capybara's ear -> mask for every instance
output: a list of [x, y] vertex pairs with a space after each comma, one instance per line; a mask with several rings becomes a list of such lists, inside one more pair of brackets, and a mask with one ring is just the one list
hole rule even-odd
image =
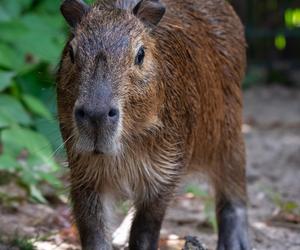
[[90, 6], [85, 3], [81, 0], [64, 0], [60, 8], [62, 14], [67, 22], [71, 27], [75, 28], [77, 24], [81, 22], [82, 17], [88, 13]]
[[133, 14], [139, 18], [142, 21], [147, 24], [157, 25], [163, 16], [165, 12], [165, 8], [163, 4], [158, 0], [141, 0], [134, 8], [133, 10]]

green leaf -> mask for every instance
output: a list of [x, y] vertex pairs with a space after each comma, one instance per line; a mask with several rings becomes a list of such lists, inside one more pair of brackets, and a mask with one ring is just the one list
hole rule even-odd
[[11, 156], [7, 154], [3, 154], [5, 155], [0, 155], [0, 170], [15, 170], [19, 165], [19, 164], [16, 159]]
[[292, 201], [288, 201], [284, 203], [282, 207], [282, 210], [285, 212], [289, 213], [293, 213], [299, 206], [296, 202]]
[[[58, 166], [55, 161], [52, 154], [53, 150], [48, 140], [42, 135], [36, 132], [29, 129], [18, 127], [20, 126], [14, 126], [10, 128], [3, 130], [2, 133], [3, 153], [6, 154], [17, 156], [23, 151], [26, 150], [29, 154], [26, 159], [26, 163], [32, 174], [38, 174], [38, 172], [52, 172], [57, 170]], [[40, 176], [38, 175], [34, 179], [38, 180], [36, 179]]]
[[39, 175], [39, 173], [31, 163], [27, 160], [25, 161], [23, 161], [23, 163], [21, 167], [19, 172], [19, 176], [21, 179], [23, 184], [29, 187], [31, 185], [36, 185], [41, 179]]
[[30, 54], [35, 56], [47, 62], [53, 63], [57, 61], [61, 52], [62, 46], [61, 41], [61, 37], [63, 36], [62, 27], [62, 19], [57, 15], [55, 16], [31, 14], [27, 14], [16, 21], [12, 21], [8, 23], [0, 24], [0, 29], [4, 31], [4, 40], [13, 43], [15, 47], [19, 49], [22, 53], [26, 54]]
[[213, 200], [213, 199], [209, 198], [211, 199], [206, 200], [204, 206], [204, 212], [207, 220], [210, 224], [215, 232], [217, 232], [218, 227], [215, 212], [215, 204]]
[[[48, 91], [49, 89], [49, 85], [53, 86], [52, 85], [52, 81], [49, 78], [49, 74], [46, 69], [45, 69], [41, 66], [39, 66], [29, 71], [19, 75], [16, 79], [16, 81], [22, 92], [28, 94], [39, 97], [39, 99], [44, 100], [43, 98], [44, 94], [43, 93]], [[52, 96], [53, 94], [53, 89], [51, 92]]]
[[61, 0], [52, 0], [50, 1], [41, 1], [37, 9], [39, 13], [43, 14], [46, 13], [50, 13], [55, 15], [56, 14], [57, 16], [58, 9], [61, 3]]
[[44, 180], [53, 186], [57, 188], [61, 188], [62, 187], [62, 183], [60, 181], [54, 174], [55, 173], [51, 173], [41, 172], [43, 173], [39, 173], [42, 179]]
[[32, 0], [1, 0], [0, 9], [0, 21], [6, 21], [11, 19], [12, 18], [19, 16], [23, 10], [24, 10], [30, 6], [32, 2]]
[[22, 24], [30, 30], [39, 33], [45, 33], [43, 34], [54, 36], [61, 35], [61, 29], [65, 26], [61, 25], [63, 24], [63, 20], [61, 16], [59, 15], [54, 16], [52, 15], [45, 15], [47, 14], [40, 15], [31, 13], [22, 17], [21, 20]]
[[14, 72], [4, 71], [0, 71], [0, 91], [1, 91], [8, 87], [12, 83], [12, 79], [15, 75], [15, 73]]
[[46, 62], [53, 63], [57, 62], [60, 54], [61, 48], [63, 46], [56, 41], [54, 37], [44, 32], [28, 31], [24, 36], [20, 37], [18, 41], [15, 45], [21, 52], [25, 54], [29, 54], [33, 55], [42, 60]]
[[40, 100], [33, 96], [29, 95], [24, 95], [23, 94], [22, 99], [29, 110], [35, 114], [50, 120], [52, 117], [51, 113], [49, 111]]
[[25, 64], [24, 59], [24, 55], [22, 54], [15, 48], [13, 46], [3, 42], [2, 43], [0, 39], [0, 66], [2, 66], [6, 68], [12, 69], [16, 71], [22, 67]]
[[185, 188], [185, 192], [188, 193], [190, 193], [197, 197], [207, 197], [208, 195], [208, 193], [200, 188], [199, 186], [192, 184], [189, 185]]
[[87, 5], [88, 4], [91, 4], [95, 1], [93, 0], [86, 0]]
[[7, 12], [5, 9], [1, 8], [0, 9], [0, 21], [6, 21], [10, 20], [11, 16]]
[[17, 40], [21, 38], [29, 31], [28, 28], [19, 20], [14, 20], [12, 21], [4, 22], [0, 22], [1, 38], [1, 40], [10, 43], [14, 43], [19, 41]]
[[5, 21], [9, 20], [14, 17], [18, 16], [21, 11], [21, 7], [18, 3], [17, 1], [5, 0], [1, 0], [0, 11], [0, 19], [1, 21]]
[[24, 149], [30, 151], [28, 152], [40, 159], [46, 164], [50, 158], [52, 153], [52, 149], [50, 144], [48, 140], [42, 135], [36, 132], [26, 128], [22, 128], [18, 126], [13, 126], [12, 128], [6, 129], [2, 131], [2, 141], [4, 145], [4, 153], [16, 152], [16, 150]]
[[0, 128], [4, 128], [9, 126], [15, 123], [16, 121], [15, 122], [15, 117], [12, 116], [7, 110], [3, 109], [2, 110], [0, 106]]
[[44, 135], [50, 142], [53, 147], [55, 150], [55, 156], [65, 154], [65, 153], [63, 145], [63, 141], [61, 135], [59, 127], [57, 120], [46, 120], [42, 118], [39, 118], [34, 120], [35, 126], [37, 129], [37, 131]]
[[23, 107], [18, 100], [8, 95], [2, 94], [0, 96], [0, 127], [10, 125], [15, 123], [19, 123], [25, 125], [30, 125], [31, 123], [31, 119]]
[[22, 17], [18, 19], [5, 22], [0, 22], [1, 40], [7, 43], [11, 44], [24, 55], [30, 54], [35, 56], [45, 61], [52, 62], [56, 62], [60, 54], [62, 48], [62, 44], [60, 43], [62, 35], [62, 23], [60, 19], [54, 17], [53, 16], [51, 20], [50, 17], [40, 16], [34, 14], [30, 14]]
[[43, 203], [47, 203], [47, 202], [43, 196], [40, 190], [34, 185], [30, 185], [29, 188], [30, 195], [39, 202]]

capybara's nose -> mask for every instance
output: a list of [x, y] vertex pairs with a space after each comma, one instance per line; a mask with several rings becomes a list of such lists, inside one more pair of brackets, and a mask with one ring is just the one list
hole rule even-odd
[[117, 123], [119, 119], [119, 109], [115, 107], [111, 107], [110, 105], [102, 105], [99, 107], [89, 108], [88, 106], [84, 105], [80, 105], [75, 107], [74, 114], [76, 122], [78, 126], [85, 126], [83, 125], [94, 126], [104, 128], [109, 128], [114, 127]]

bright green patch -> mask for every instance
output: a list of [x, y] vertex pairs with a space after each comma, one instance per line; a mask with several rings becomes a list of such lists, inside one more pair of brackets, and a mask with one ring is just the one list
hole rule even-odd
[[11, 174], [20, 185], [25, 188], [34, 201], [46, 202], [39, 188], [42, 183], [47, 183], [55, 187], [61, 186], [56, 173], [59, 168], [53, 156], [56, 148], [62, 143], [56, 119], [54, 74], [67, 33], [66, 25], [59, 10], [61, 0], [46, 0], [42, 1], [26, 0], [2, 0], [0, 10], [0, 28], [1, 32], [0, 41], [0, 171]]

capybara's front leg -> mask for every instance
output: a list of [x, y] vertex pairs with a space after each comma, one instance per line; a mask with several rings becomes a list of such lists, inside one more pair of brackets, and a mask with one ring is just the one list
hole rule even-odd
[[71, 192], [71, 196], [73, 203], [73, 213], [75, 218], [79, 233], [82, 247], [83, 250], [108, 250], [112, 249], [110, 241], [106, 231], [107, 227], [106, 222], [107, 224], [106, 212], [103, 195], [92, 190], [87, 188], [85, 189], [84, 187], [79, 189], [72, 188]]
[[168, 202], [164, 201], [161, 197], [150, 201], [145, 202], [136, 206], [136, 213], [132, 225], [129, 242], [129, 250], [157, 250], [158, 246], [159, 236], [162, 222]]

